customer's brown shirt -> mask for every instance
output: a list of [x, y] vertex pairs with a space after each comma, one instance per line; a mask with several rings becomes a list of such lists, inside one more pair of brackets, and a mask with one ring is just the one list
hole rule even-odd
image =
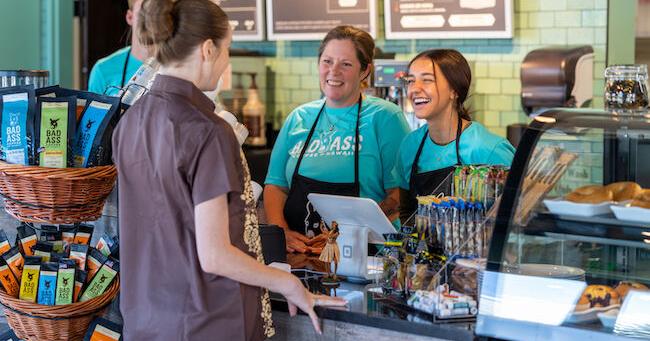
[[259, 259], [254, 249], [246, 242], [255, 239], [245, 234], [244, 223], [251, 225], [245, 203], [244, 188], [245, 182], [239, 145], [229, 125], [213, 113], [215, 104], [190, 82], [169, 76], [159, 75], [150, 91], [124, 114], [113, 136], [113, 157], [118, 169], [119, 182], [119, 221], [121, 264], [121, 310], [124, 320], [124, 335], [126, 340], [260, 340], [264, 338], [264, 322], [260, 297], [267, 294], [262, 290], [202, 271], [197, 254], [194, 206], [224, 194], [228, 195], [229, 231], [232, 245]]

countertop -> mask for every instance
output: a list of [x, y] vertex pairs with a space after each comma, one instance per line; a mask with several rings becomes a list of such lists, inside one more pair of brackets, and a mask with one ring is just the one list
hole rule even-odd
[[[321, 273], [314, 270], [322, 270], [323, 266], [315, 257], [298, 256], [301, 261], [297, 264], [295, 257], [289, 256], [289, 263], [295, 264], [292, 273], [301, 279], [304, 285], [312, 292], [333, 296], [344, 297], [348, 302], [347, 307], [316, 307], [315, 311], [320, 318], [406, 333], [452, 340], [474, 340], [474, 322], [470, 321], [438, 322], [434, 323], [432, 315], [415, 310], [400, 302], [399, 298], [384, 295], [376, 284], [359, 284], [343, 282], [336, 288], [325, 286], [320, 283]], [[273, 310], [287, 312], [286, 300], [279, 295], [271, 294]], [[297, 269], [295, 265], [299, 265]]]

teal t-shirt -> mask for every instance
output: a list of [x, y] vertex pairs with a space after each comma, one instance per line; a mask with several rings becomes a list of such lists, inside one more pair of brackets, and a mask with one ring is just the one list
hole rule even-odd
[[[473, 122], [461, 133], [459, 149], [462, 163], [470, 165], [476, 164], [499, 165], [510, 166], [516, 149], [504, 138], [490, 132], [484, 126], [477, 122]], [[457, 162], [455, 141], [445, 145], [435, 144], [430, 138], [426, 138], [418, 164], [418, 173], [436, 170], [455, 165]], [[400, 146], [397, 164], [397, 168], [400, 178], [400, 187], [408, 191], [412, 166], [416, 153], [424, 135], [427, 131], [428, 125], [424, 125], [411, 133], [404, 139]]]
[[[88, 90], [92, 92], [114, 96], [118, 94], [122, 79], [122, 74], [128, 53], [132, 50], [129, 46], [116, 51], [112, 54], [97, 61], [93, 67], [90, 73], [88, 86]], [[124, 86], [143, 63], [132, 55], [130, 55], [124, 79]], [[111, 86], [117, 87], [112, 88]]]
[[[360, 196], [380, 202], [386, 197], [386, 189], [399, 187], [399, 179], [394, 167], [400, 142], [410, 132], [402, 111], [393, 103], [374, 97], [368, 96], [363, 100], [359, 129], [359, 168]], [[357, 103], [347, 108], [325, 108], [320, 118], [300, 166], [299, 174], [307, 177], [326, 182], [347, 183], [354, 181], [354, 143], [357, 108]], [[280, 132], [272, 152], [269, 168], [265, 183], [288, 188], [302, 147], [324, 101], [320, 99], [303, 105], [297, 108], [289, 115]]]

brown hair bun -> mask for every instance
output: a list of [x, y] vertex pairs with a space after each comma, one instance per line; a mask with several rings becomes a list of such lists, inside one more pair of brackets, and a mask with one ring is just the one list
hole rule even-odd
[[138, 24], [134, 31], [142, 44], [153, 47], [155, 59], [163, 65], [178, 62], [182, 62], [198, 47], [207, 40], [212, 40], [218, 47], [220, 42], [228, 36], [230, 28], [227, 15], [216, 3], [210, 0], [143, 0], [142, 7], [139, 13]]
[[593, 185], [589, 185], [587, 186], [579, 187], [572, 192], [566, 195], [565, 199], [572, 202], [581, 203], [597, 204], [599, 203], [611, 201], [613, 200], [613, 195], [612, 191], [608, 190], [603, 186]]
[[610, 184], [604, 187], [613, 192], [614, 200], [619, 202], [633, 199], [637, 195], [643, 190], [640, 185], [634, 182], [626, 181], [628, 182], [616, 182]]

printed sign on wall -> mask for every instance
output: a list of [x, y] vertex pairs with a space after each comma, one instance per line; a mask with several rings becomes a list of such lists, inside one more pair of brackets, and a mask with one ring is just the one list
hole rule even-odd
[[228, 15], [230, 24], [233, 30], [233, 41], [263, 41], [263, 0], [217, 0], [218, 4], [224, 11]]
[[384, 0], [386, 39], [456, 39], [513, 38], [513, 9], [512, 0]]
[[330, 29], [340, 25], [351, 25], [366, 31], [376, 38], [376, 10], [377, 4], [376, 0], [305, 0], [301, 1], [295, 0], [267, 0], [267, 28], [269, 40], [321, 40]]

